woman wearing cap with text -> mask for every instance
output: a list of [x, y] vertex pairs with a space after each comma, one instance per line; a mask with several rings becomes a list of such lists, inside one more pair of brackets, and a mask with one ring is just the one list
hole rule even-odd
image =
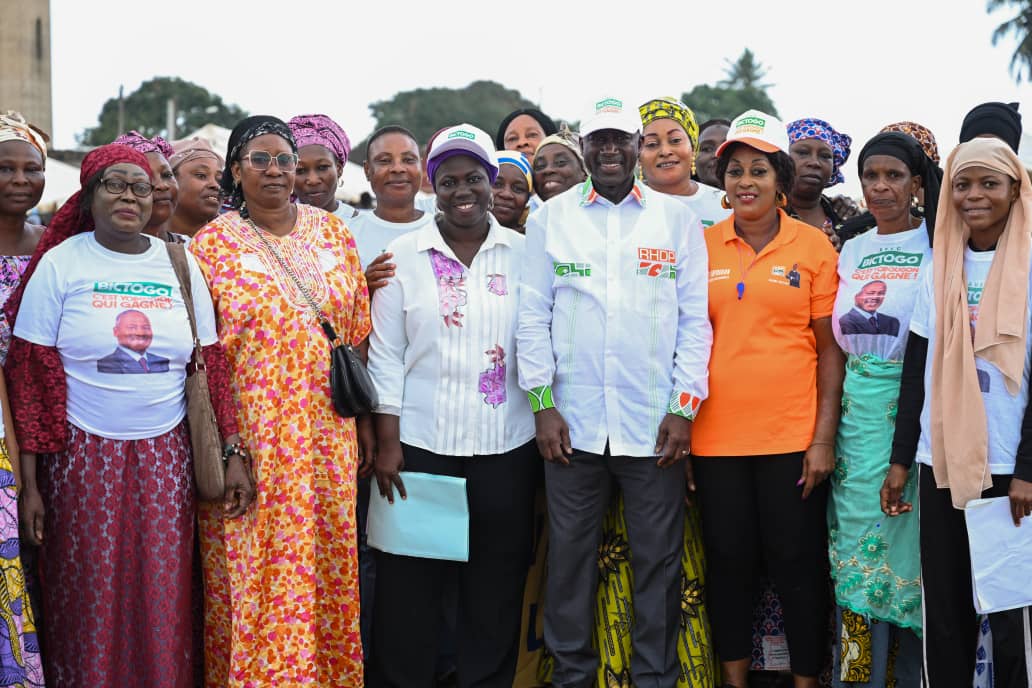
[[826, 479], [834, 467], [834, 443], [839, 414], [844, 363], [830, 324], [837, 286], [835, 251], [821, 231], [787, 215], [783, 209], [795, 175], [785, 126], [774, 117], [751, 109], [734, 120], [725, 143], [718, 149], [718, 168], [733, 215], [705, 231], [709, 260], [709, 311], [714, 333], [709, 399], [701, 408], [692, 433], [692, 466], [686, 466], [690, 486], [697, 485], [707, 562], [708, 602], [717, 655], [721, 658], [725, 685], [745, 688], [752, 647], [752, 607], [757, 584], [757, 554], [761, 549], [782, 603], [796, 688], [815, 686], [827, 648], [827, 591], [824, 573]]
[[499, 170], [488, 134], [466, 123], [440, 132], [429, 151], [427, 169], [437, 195], [437, 221], [398, 238], [388, 248], [398, 266], [397, 275], [377, 291], [372, 305], [373, 331], [370, 340], [370, 372], [378, 388], [376, 476], [382, 499], [405, 498], [405, 474], [412, 471], [465, 478], [469, 509], [469, 558], [465, 563], [378, 553], [374, 621], [374, 686], [430, 686], [434, 675], [441, 604], [447, 583], [458, 580], [457, 667], [459, 686], [512, 686], [519, 637], [521, 601], [531, 547], [533, 496], [541, 461], [534, 443], [534, 421], [527, 398], [518, 387], [514, 360], [518, 285], [521, 281], [524, 238], [491, 218], [492, 184]]

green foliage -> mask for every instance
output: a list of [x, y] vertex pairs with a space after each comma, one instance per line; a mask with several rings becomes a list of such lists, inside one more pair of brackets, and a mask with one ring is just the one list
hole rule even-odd
[[1008, 7], [1015, 6], [1018, 13], [1012, 18], [1000, 24], [994, 31], [992, 35], [992, 44], [995, 45], [1003, 38], [1010, 35], [1016, 39], [1017, 44], [1011, 58], [1009, 66], [1012, 74], [1017, 82], [1032, 80], [1032, 0], [987, 0], [987, 12], [991, 13]]
[[[390, 99], [373, 103], [369, 106], [376, 123], [376, 128], [390, 124], [400, 125], [408, 128], [422, 145], [441, 127], [466, 122], [481, 128], [493, 138], [501, 120], [512, 111], [521, 108], [535, 106], [532, 102], [522, 97], [519, 92], [492, 81], [476, 81], [463, 88], [430, 88], [399, 92]], [[364, 160], [366, 141], [361, 141], [352, 152], [352, 157], [357, 162]]]
[[713, 118], [721, 118], [732, 119], [748, 109], [757, 109], [778, 116], [775, 106], [766, 91], [771, 85], [762, 83], [767, 73], [763, 65], [756, 61], [754, 54], [747, 47], [736, 62], [727, 61], [726, 78], [714, 85], [701, 84], [696, 86], [689, 92], [682, 94], [682, 100], [691, 107], [700, 123]]
[[159, 134], [167, 138], [166, 122], [167, 102], [169, 98], [174, 98], [176, 110], [176, 136], [180, 137], [210, 123], [230, 128], [249, 114], [237, 106], [224, 103], [220, 96], [210, 93], [203, 87], [176, 77], [157, 77], [141, 84], [138, 89], [124, 98], [125, 123], [123, 131], [118, 131], [118, 97], [106, 101], [98, 118], [98, 126], [84, 130], [79, 137], [80, 142], [86, 145], [102, 145], [110, 142], [125, 131], [136, 129], [149, 138]]

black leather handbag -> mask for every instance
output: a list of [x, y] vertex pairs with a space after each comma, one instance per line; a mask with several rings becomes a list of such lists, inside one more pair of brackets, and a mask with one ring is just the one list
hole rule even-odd
[[332, 399], [335, 410], [340, 417], [349, 418], [370, 413], [378, 404], [377, 392], [365, 365], [354, 347], [341, 341], [331, 324], [316, 303], [309, 292], [275, 247], [249, 217], [247, 222], [290, 277], [304, 297], [313, 311], [331, 346], [330, 386]]

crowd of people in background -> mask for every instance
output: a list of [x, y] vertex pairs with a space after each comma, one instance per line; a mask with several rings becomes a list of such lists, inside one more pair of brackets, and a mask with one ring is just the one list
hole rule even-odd
[[[787, 653], [786, 685], [885, 688], [1032, 687], [1032, 619], [1028, 606], [982, 613], [972, 594], [972, 558], [964, 511], [974, 499], [1006, 498], [1013, 528], [1032, 526], [1032, 407], [1029, 403], [1032, 279], [1032, 185], [1016, 153], [1022, 130], [1017, 104], [985, 103], [972, 109], [943, 165], [935, 136], [914, 121], [893, 122], [861, 146], [816, 113], [789, 123], [756, 109], [698, 123], [690, 105], [664, 96], [637, 104], [607, 94], [592, 102], [574, 131], [532, 107], [512, 112], [492, 134], [468, 123], [447, 122], [426, 142], [396, 123], [371, 134], [362, 165], [376, 204], [364, 210], [337, 199], [338, 180], [353, 151], [346, 131], [327, 115], [251, 116], [235, 125], [224, 152], [197, 138], [171, 142], [129, 131], [84, 156], [79, 189], [43, 227], [28, 221], [44, 190], [49, 138], [15, 111], [0, 115], [0, 668], [1, 686], [369, 686], [747, 688], [773, 679], [755, 671]], [[368, 541], [370, 515], [430, 488], [416, 474], [464, 481], [465, 559], [399, 554]], [[225, 494], [214, 502], [196, 497], [185, 384], [202, 366], [224, 450]], [[330, 393], [330, 350], [350, 345], [368, 370], [378, 397], [371, 413], [342, 417]], [[855, 169], [863, 199], [833, 194]]]

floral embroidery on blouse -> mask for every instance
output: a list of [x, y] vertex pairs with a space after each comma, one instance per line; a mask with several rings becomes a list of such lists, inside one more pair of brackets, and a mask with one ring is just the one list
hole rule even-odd
[[[11, 294], [18, 285], [32, 256], [0, 256], [0, 306], [6, 303]], [[0, 312], [0, 366], [6, 359], [12, 334], [12, 328], [5, 315]]]
[[490, 274], [488, 277], [488, 281], [487, 288], [490, 293], [500, 296], [508, 296], [507, 281], [505, 274]]
[[484, 402], [496, 408], [507, 401], [505, 353], [503, 348], [499, 344], [485, 352], [492, 366], [479, 374], [479, 392], [485, 395]]
[[465, 270], [459, 262], [434, 249], [430, 249], [429, 254], [438, 290], [440, 314], [446, 326], [462, 327], [462, 319], [464, 315], [458, 308], [467, 304], [467, 296]]

